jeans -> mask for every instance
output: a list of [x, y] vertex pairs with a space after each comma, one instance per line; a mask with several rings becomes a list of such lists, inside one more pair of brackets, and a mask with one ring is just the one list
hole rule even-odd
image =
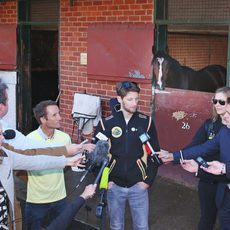
[[53, 218], [54, 219], [63, 211], [67, 204], [67, 199], [65, 198], [63, 199], [55, 202], [49, 203], [45, 203], [41, 204], [33, 203], [26, 202], [25, 214], [26, 224], [27, 230], [41, 230], [42, 226], [44, 225], [44, 221], [48, 218], [46, 225], [47, 225], [52, 222]]
[[138, 184], [136, 184], [129, 188], [123, 187], [113, 184], [111, 188], [108, 191], [107, 197], [108, 201], [108, 208], [110, 220], [110, 230], [124, 230], [124, 223], [125, 211], [126, 201], [128, 201], [130, 208], [134, 230], [148, 230], [148, 219], [149, 207], [148, 194], [148, 190], [143, 188]]

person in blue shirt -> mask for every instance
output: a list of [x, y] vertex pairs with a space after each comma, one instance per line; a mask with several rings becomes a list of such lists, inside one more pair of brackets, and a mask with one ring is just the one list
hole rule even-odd
[[[158, 152], [159, 156], [164, 163], [172, 162], [177, 163], [181, 160], [181, 154], [184, 159], [195, 159], [199, 156], [206, 156], [215, 154], [218, 150], [220, 154], [219, 161], [208, 162], [209, 167], [206, 169], [202, 167], [205, 171], [219, 175], [224, 175], [228, 178], [230, 178], [230, 153], [229, 155], [230, 147], [230, 98], [226, 99], [227, 104], [226, 111], [222, 118], [226, 126], [222, 127], [218, 133], [213, 139], [209, 140], [202, 144], [187, 148], [173, 153], [169, 153], [168, 151], [162, 150]], [[229, 229], [230, 223], [230, 185], [227, 181], [223, 181], [218, 183], [217, 191], [216, 196], [216, 203], [218, 211], [219, 223], [221, 229]]]
[[[230, 87], [223, 87], [216, 90], [215, 94], [212, 99], [213, 107], [213, 112], [212, 117], [206, 120], [197, 131], [193, 138], [191, 142], [186, 148], [189, 147], [204, 143], [208, 140], [212, 139], [219, 131], [224, 125], [223, 122], [222, 117], [225, 113], [227, 104], [226, 101], [228, 97], [230, 97]], [[198, 226], [198, 230], [204, 230], [208, 229], [213, 230], [216, 221], [217, 211], [215, 202], [215, 198], [217, 189], [217, 181], [215, 177], [200, 176], [201, 173], [199, 173], [198, 191], [200, 206], [200, 218]], [[219, 150], [216, 153], [210, 156], [204, 157], [204, 160], [208, 161], [219, 160]]]

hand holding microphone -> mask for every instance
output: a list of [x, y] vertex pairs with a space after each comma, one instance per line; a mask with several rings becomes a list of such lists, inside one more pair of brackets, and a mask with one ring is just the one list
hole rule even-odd
[[95, 194], [96, 189], [96, 185], [90, 184], [91, 185], [87, 185], [84, 190], [82, 194], [80, 196], [85, 200], [86, 200], [93, 197]]
[[157, 163], [158, 165], [162, 165], [162, 161], [161, 160], [156, 153], [149, 142], [150, 137], [147, 132], [144, 131], [142, 127], [139, 127], [137, 131], [138, 131], [139, 137], [139, 138], [144, 146], [148, 155], [150, 155], [152, 161]]
[[97, 184], [102, 174], [103, 170], [108, 163], [108, 159], [107, 154], [108, 154], [109, 146], [108, 142], [106, 141], [99, 140], [96, 145], [95, 149], [91, 152], [86, 155], [86, 170], [82, 177], [81, 178], [79, 184], [78, 183], [77, 188], [79, 185], [84, 179], [89, 172], [96, 166], [100, 166], [100, 164], [102, 164], [101, 168], [95, 180], [94, 184]]

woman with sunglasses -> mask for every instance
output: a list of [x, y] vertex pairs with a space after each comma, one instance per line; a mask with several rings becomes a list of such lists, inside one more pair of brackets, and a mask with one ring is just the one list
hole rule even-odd
[[[226, 111], [227, 102], [227, 98], [230, 97], [230, 87], [223, 87], [216, 90], [214, 97], [212, 98], [213, 108], [213, 113], [212, 118], [206, 120], [201, 126], [198, 130], [193, 138], [191, 143], [185, 148], [201, 144], [214, 137], [219, 131], [224, 124], [222, 118]], [[217, 214], [217, 210], [215, 202], [215, 199], [217, 187], [217, 182], [214, 177], [210, 176], [210, 177], [203, 174], [199, 168], [197, 176], [200, 177], [198, 185], [198, 191], [200, 204], [200, 208], [201, 214], [199, 223], [198, 228], [200, 230], [213, 230], [215, 223]], [[219, 160], [219, 151], [214, 155], [203, 158], [207, 161]]]

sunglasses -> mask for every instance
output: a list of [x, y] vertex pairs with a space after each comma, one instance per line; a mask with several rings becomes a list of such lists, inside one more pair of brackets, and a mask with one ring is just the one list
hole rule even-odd
[[220, 100], [213, 98], [212, 101], [213, 104], [216, 105], [218, 103], [223, 106], [226, 104], [226, 101], [222, 100]]

